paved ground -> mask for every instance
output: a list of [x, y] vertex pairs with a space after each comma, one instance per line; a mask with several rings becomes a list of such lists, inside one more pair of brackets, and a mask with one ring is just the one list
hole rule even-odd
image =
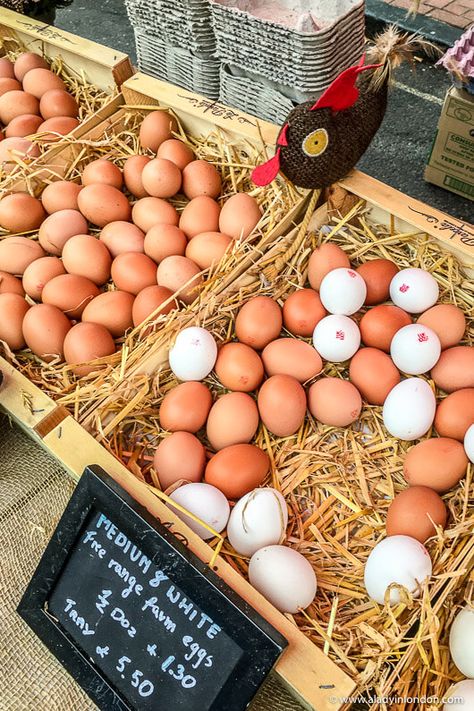
[[[425, 182], [423, 178], [423, 172], [434, 138], [444, 96], [450, 85], [450, 80], [445, 71], [423, 63], [414, 75], [404, 66], [397, 73], [397, 82], [390, 99], [389, 108], [382, 127], [359, 165], [362, 170], [404, 192], [463, 220], [474, 222], [474, 203]], [[126, 52], [135, 60], [134, 37], [125, 12], [123, 0], [102, 0], [95, 2], [76, 0], [70, 8], [58, 11], [57, 26]], [[459, 0], [464, 3], [472, 3], [474, 0]]]
[[[470, 24], [474, 22], [474, 0], [421, 0], [418, 10], [419, 13], [460, 28], [467, 28]], [[413, 0], [383, 0], [387, 3], [400, 8], [409, 9], [413, 6]]]

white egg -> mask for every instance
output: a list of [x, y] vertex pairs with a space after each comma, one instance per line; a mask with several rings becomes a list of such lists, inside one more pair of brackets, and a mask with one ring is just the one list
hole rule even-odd
[[204, 328], [196, 327], [189, 327], [181, 331], [177, 337], [174, 345], [169, 354], [169, 360], [170, 366], [175, 375], [181, 380], [186, 381], [199, 381], [205, 378], [212, 370], [217, 358], [217, 345], [215, 340], [211, 333]]
[[472, 463], [474, 463], [474, 422], [467, 430], [464, 439], [464, 446], [466, 454]]
[[[370, 554], [365, 566], [364, 577], [364, 583], [369, 597], [380, 604], [384, 604], [385, 594], [388, 587], [394, 583], [404, 587], [416, 598], [420, 593], [420, 586], [431, 577], [432, 569], [432, 563], [427, 549], [416, 539], [403, 535], [396, 535], [385, 538], [377, 544]], [[391, 588], [389, 598], [391, 604], [398, 603], [401, 599], [399, 588]]]
[[394, 276], [390, 284], [390, 297], [395, 305], [410, 313], [421, 313], [428, 309], [436, 303], [439, 295], [439, 288], [437, 283], [433, 276], [428, 272], [419, 268], [408, 268], [400, 271]]
[[[170, 498], [219, 533], [226, 527], [229, 518], [230, 508], [228, 501], [222, 492], [212, 485], [197, 482], [183, 485], [170, 494]], [[173, 509], [178, 517], [184, 521], [192, 530], [205, 540], [213, 537], [214, 534], [188, 516], [177, 509]]]
[[394, 336], [391, 342], [390, 351], [392, 359], [397, 368], [406, 374], [416, 375], [428, 372], [433, 368], [439, 359], [441, 352], [441, 346], [440, 341], [436, 333], [432, 329], [417, 323], [402, 327]]
[[474, 609], [466, 607], [459, 612], [453, 621], [450, 632], [449, 643], [450, 653], [455, 665], [464, 676], [474, 679]]
[[323, 279], [320, 286], [319, 293], [322, 304], [330, 314], [349, 315], [356, 313], [363, 306], [367, 293], [367, 288], [364, 279], [354, 270], [342, 267], [330, 271]]
[[320, 320], [316, 326], [313, 333], [313, 343], [314, 347], [322, 357], [326, 360], [334, 362], [342, 362], [351, 358], [359, 348], [361, 339], [359, 328], [355, 322], [350, 318], [344, 315], [329, 315]]
[[402, 440], [409, 441], [419, 439], [429, 430], [433, 423], [436, 410], [436, 400], [433, 392], [428, 383], [420, 378], [407, 378], [396, 385], [389, 393], [383, 405], [383, 421], [386, 428], [392, 436]]
[[269, 487], [262, 487], [251, 491], [239, 500], [232, 510], [227, 527], [227, 536], [230, 543], [236, 552], [249, 557], [258, 550], [266, 546], [280, 543], [285, 534], [288, 521], [288, 509], [285, 499], [279, 491]]
[[443, 711], [452, 711], [452, 709], [459, 709], [463, 711], [472, 711], [474, 708], [474, 680], [466, 679], [455, 684], [449, 688], [445, 696], [446, 703], [443, 706]]
[[295, 614], [300, 608], [304, 609], [310, 605], [316, 595], [317, 585], [316, 575], [310, 563], [305, 557], [295, 550], [281, 545], [272, 545], [263, 548], [254, 553], [250, 560], [248, 573], [251, 584], [280, 611]]

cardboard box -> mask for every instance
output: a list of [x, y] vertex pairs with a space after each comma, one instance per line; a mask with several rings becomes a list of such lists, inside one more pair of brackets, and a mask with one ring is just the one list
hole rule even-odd
[[474, 97], [464, 90], [452, 87], [447, 93], [438, 126], [438, 130], [427, 166], [425, 170], [425, 179], [450, 191], [469, 199], [474, 200]]

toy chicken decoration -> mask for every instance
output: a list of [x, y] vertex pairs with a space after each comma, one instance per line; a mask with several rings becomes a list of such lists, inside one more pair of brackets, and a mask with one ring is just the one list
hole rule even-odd
[[386, 110], [391, 71], [405, 59], [413, 63], [413, 51], [422, 44], [416, 36], [399, 35], [392, 26], [376, 38], [368, 54], [373, 63], [365, 64], [365, 54], [358, 64], [343, 71], [333, 82], [316, 102], [304, 102], [291, 111], [278, 136], [275, 155], [265, 163], [255, 168], [252, 174], [253, 182], [259, 186], [267, 185], [281, 172], [297, 186], [309, 189], [325, 188], [346, 176], [365, 152], [381, 124]]

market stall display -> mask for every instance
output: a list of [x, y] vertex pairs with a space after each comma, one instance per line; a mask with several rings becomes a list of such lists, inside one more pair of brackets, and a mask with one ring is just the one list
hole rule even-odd
[[[474, 553], [470, 517], [471, 429], [474, 420], [472, 353], [472, 228], [354, 171], [322, 197], [318, 190], [308, 195], [279, 178], [268, 186], [257, 188], [251, 182], [252, 168], [266, 158], [266, 146], [275, 145], [278, 129], [228, 108], [209, 106], [205, 99], [139, 74], [123, 84], [123, 93], [108, 111], [102, 110], [84, 138], [55, 152], [53, 162], [34, 171], [24, 169], [14, 194], [2, 198], [34, 201], [37, 221], [26, 239], [22, 234], [6, 236], [0, 245], [9, 302], [30, 306], [23, 289], [44, 302], [18, 312], [21, 333], [34, 350], [28, 323], [33, 311], [56, 309], [65, 325], [51, 354], [43, 344], [34, 354], [18, 345], [14, 334], [1, 365], [5, 378], [0, 403], [77, 478], [93, 460], [178, 535], [184, 536], [189, 547], [290, 641], [275, 670], [301, 701], [315, 708], [334, 707], [328, 696], [361, 693], [443, 696], [466, 668], [464, 644], [450, 626], [459, 610], [473, 599], [469, 578]], [[73, 333], [102, 332], [108, 347], [95, 364], [84, 350], [85, 338], [74, 353]], [[54, 280], [73, 277], [81, 281], [82, 297], [70, 304], [72, 289], [60, 289], [60, 299], [49, 293]], [[44, 258], [55, 276], [44, 286], [24, 275]], [[205, 197], [205, 216], [215, 221], [201, 232], [188, 208]], [[166, 228], [156, 228], [156, 216], [135, 208], [152, 204], [174, 216]], [[155, 289], [167, 289], [182, 304], [165, 315]], [[185, 280], [168, 268], [170, 258], [194, 262]], [[122, 293], [115, 322], [112, 306], [97, 302]], [[135, 288], [126, 269], [139, 256]], [[80, 237], [64, 229], [74, 212]], [[109, 224], [129, 225], [119, 239]], [[189, 169], [200, 173], [197, 195]], [[50, 225], [60, 224], [59, 240]], [[104, 207], [122, 211], [106, 216]], [[84, 315], [96, 303], [89, 321]], [[93, 247], [94, 257], [82, 258]]]

